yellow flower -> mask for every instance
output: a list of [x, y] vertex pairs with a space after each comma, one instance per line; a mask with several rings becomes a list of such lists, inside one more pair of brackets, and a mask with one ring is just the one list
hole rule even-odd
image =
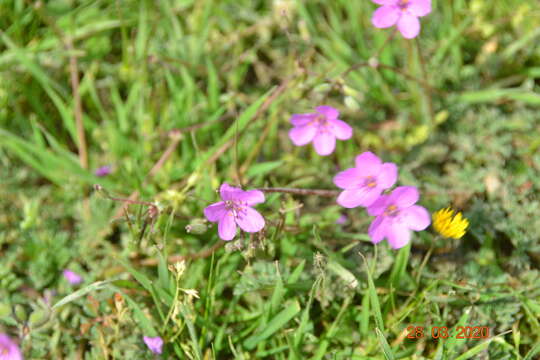
[[457, 239], [460, 239], [466, 232], [469, 222], [466, 218], [463, 218], [461, 212], [457, 212], [454, 216], [454, 211], [450, 208], [447, 208], [436, 211], [432, 216], [434, 229], [440, 234], [445, 237]]

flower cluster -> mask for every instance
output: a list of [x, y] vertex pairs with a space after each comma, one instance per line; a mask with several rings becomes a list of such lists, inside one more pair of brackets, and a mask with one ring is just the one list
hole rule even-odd
[[[343, 190], [337, 198], [337, 203], [346, 208], [353, 208], [361, 206], [367, 209], [368, 214], [375, 217], [368, 231], [373, 243], [378, 243], [386, 237], [392, 248], [397, 249], [402, 247], [410, 241], [411, 231], [425, 230], [430, 223], [430, 216], [426, 209], [416, 204], [419, 199], [418, 188], [411, 186], [399, 186], [388, 194], [383, 194], [397, 182], [398, 168], [395, 163], [384, 163], [372, 152], [365, 152], [356, 157], [355, 166], [339, 173], [334, 177], [334, 184]], [[236, 236], [237, 226], [249, 233], [261, 231], [265, 225], [265, 219], [251, 206], [265, 202], [264, 194], [258, 190], [245, 191], [225, 183], [220, 186], [221, 201], [204, 208], [204, 213], [209, 222], [218, 222], [218, 233], [221, 240], [230, 241]], [[314, 112], [297, 114], [293, 114], [289, 120], [293, 127], [289, 131], [288, 136], [295, 146], [302, 146], [312, 143], [316, 153], [322, 156], [327, 156], [334, 152], [337, 140], [349, 140], [354, 133], [351, 126], [339, 118], [340, 112], [331, 106], [324, 105], [316, 107]], [[372, 16], [372, 24], [378, 28], [386, 28], [396, 25], [404, 38], [410, 39], [416, 37], [420, 31], [420, 23], [418, 19], [431, 13], [431, 0], [371, 0], [380, 6]], [[449, 235], [458, 236], [464, 225], [456, 219], [456, 223], [445, 223], [444, 228]]]
[[389, 195], [382, 195], [383, 191], [389, 189], [396, 183], [398, 175], [398, 167], [393, 163], [384, 163], [374, 154], [370, 152], [365, 152], [356, 157], [355, 167], [338, 173], [334, 178], [334, 184], [343, 190], [337, 200], [338, 204], [347, 208], [352, 208], [360, 206], [367, 208], [368, 214], [376, 217], [369, 228], [368, 233], [374, 243], [378, 243], [386, 237], [392, 248], [397, 249], [402, 247], [410, 241], [411, 230], [419, 231], [425, 229], [430, 223], [430, 216], [426, 209], [415, 204], [419, 198], [417, 187], [407, 186], [396, 187]]
[[[393, 249], [398, 249], [404, 246], [410, 241], [411, 231], [422, 231], [430, 225], [430, 217], [428, 211], [423, 207], [416, 204], [419, 199], [419, 193], [417, 188], [412, 186], [400, 186], [396, 188], [389, 194], [382, 194], [396, 184], [398, 176], [398, 166], [393, 163], [383, 163], [373, 152], [364, 152], [355, 158], [355, 167], [339, 172], [334, 178], [334, 184], [343, 190], [337, 198], [337, 203], [346, 208], [365, 207], [369, 215], [376, 217], [367, 231], [373, 243], [377, 243], [386, 238]], [[252, 233], [264, 229], [265, 221], [261, 214], [251, 207], [256, 204], [263, 203], [265, 199], [264, 194], [258, 190], [245, 191], [225, 183], [220, 186], [220, 193], [222, 201], [212, 204], [204, 209], [204, 214], [209, 221], [218, 223], [218, 233], [221, 239], [228, 241], [236, 237], [237, 225], [243, 230]], [[318, 111], [322, 109], [335, 115], [334, 121], [338, 114], [337, 110], [333, 112], [328, 111], [329, 107], [318, 107]], [[293, 118], [300, 116], [310, 117], [314, 114], [293, 115]], [[299, 126], [315, 126], [306, 123]], [[300, 131], [309, 131], [305, 129]]]

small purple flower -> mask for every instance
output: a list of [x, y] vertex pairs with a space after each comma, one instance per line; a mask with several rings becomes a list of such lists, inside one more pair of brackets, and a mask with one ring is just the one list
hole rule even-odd
[[396, 25], [404, 38], [410, 39], [416, 37], [420, 31], [420, 23], [417, 17], [422, 17], [428, 15], [431, 11], [431, 0], [371, 0], [375, 3], [381, 5], [373, 14], [372, 19], [372, 24], [378, 28], [387, 28]]
[[265, 225], [264, 218], [255, 210], [251, 206], [265, 201], [265, 196], [260, 190], [254, 190], [244, 191], [239, 188], [235, 188], [225, 183], [220, 186], [220, 195], [223, 201], [212, 204], [204, 209], [204, 213], [207, 219], [212, 222], [218, 222], [218, 233], [221, 239], [227, 241], [232, 240], [236, 234], [236, 225], [246, 232], [259, 232]]
[[63, 271], [63, 275], [66, 280], [72, 285], [76, 285], [80, 284], [83, 280], [81, 276], [74, 272], [68, 269], [66, 269]]
[[339, 225], [343, 225], [347, 223], [348, 219], [346, 215], [345, 214], [341, 214], [337, 220], [334, 222]]
[[348, 169], [337, 174], [334, 178], [334, 185], [345, 190], [337, 198], [338, 204], [346, 208], [352, 208], [360, 206], [367, 207], [374, 203], [381, 194], [383, 190], [390, 188], [396, 182], [398, 173], [397, 166], [393, 163], [383, 163], [376, 155], [371, 152], [364, 152], [356, 157], [356, 167]]
[[110, 165], [106, 165], [101, 167], [100, 167], [97, 169], [96, 169], [94, 174], [99, 177], [103, 177], [108, 175], [112, 172], [112, 168]]
[[23, 360], [23, 358], [19, 348], [17, 344], [13, 341], [5, 334], [0, 333], [0, 360]]
[[155, 354], [161, 354], [162, 352], [163, 341], [161, 337], [157, 336], [158, 337], [151, 337], [143, 336], [143, 339], [148, 348]]
[[338, 119], [339, 111], [333, 107], [327, 106], [318, 106], [315, 113], [299, 114], [293, 114], [290, 120], [294, 127], [289, 132], [289, 137], [296, 146], [302, 146], [312, 142], [317, 153], [323, 156], [331, 154], [335, 150], [336, 139], [346, 140], [352, 137], [352, 129], [348, 124], [343, 121]]
[[369, 214], [376, 217], [368, 229], [368, 233], [373, 243], [378, 243], [386, 237], [392, 248], [398, 249], [406, 245], [410, 240], [411, 234], [410, 230], [419, 231], [423, 230], [429, 226], [430, 222], [430, 216], [427, 210], [423, 207], [418, 205], [413, 205], [419, 200], [419, 193], [416, 187], [412, 186], [401, 186], [394, 189], [390, 195], [383, 195], [367, 209]]

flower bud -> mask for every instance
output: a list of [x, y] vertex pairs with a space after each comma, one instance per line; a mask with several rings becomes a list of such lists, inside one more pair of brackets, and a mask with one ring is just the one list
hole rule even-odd
[[26, 322], [26, 321], [28, 318], [27, 312], [26, 311], [22, 305], [18, 304], [14, 306], [14, 313], [16, 320], [22, 323], [22, 322]]
[[198, 218], [197, 219], [193, 219], [185, 228], [188, 233], [198, 234], [202, 234], [206, 232], [208, 228], [207, 223], [206, 225], [206, 220]]
[[49, 318], [49, 314], [45, 310], [41, 309], [36, 309], [30, 314], [29, 319], [29, 325], [33, 328], [38, 328], [44, 325], [48, 322]]

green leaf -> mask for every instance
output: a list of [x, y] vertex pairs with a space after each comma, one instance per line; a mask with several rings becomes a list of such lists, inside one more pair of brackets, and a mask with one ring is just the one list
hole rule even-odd
[[385, 331], [380, 304], [376, 290], [373, 280], [366, 258], [361, 254], [360, 254], [364, 261], [364, 265], [365, 265], [368, 282], [368, 291], [370, 298], [370, 305], [373, 311], [373, 315], [378, 329], [384, 333]]
[[248, 338], [244, 342], [244, 346], [248, 349], [252, 349], [260, 343], [275, 333], [289, 322], [301, 309], [300, 304], [296, 301], [290, 305], [275, 316], [260, 333], [254, 335]]
[[[457, 350], [456, 345], [458, 345], [458, 340], [456, 336], [456, 328], [465, 326], [468, 320], [470, 312], [472, 311], [472, 307], [467, 307], [464, 311], [457, 323], [453, 328], [449, 330], [449, 334], [451, 334], [445, 343], [445, 351], [448, 357], [452, 357]], [[462, 343], [460, 340], [459, 344], [461, 345]]]
[[62, 306], [74, 301], [82, 297], [91, 292], [101, 290], [107, 287], [107, 285], [116, 280], [108, 280], [106, 281], [98, 281], [91, 284], [72, 293], [63, 298], [53, 305], [51, 309], [55, 310]]
[[411, 242], [410, 242], [399, 250], [388, 281], [388, 288], [392, 287], [398, 290], [400, 281], [404, 273], [405, 273], [409, 258], [411, 246]]
[[377, 334], [378, 339], [383, 351], [384, 357], [388, 360], [395, 360], [395, 356], [386, 339], [381, 331], [377, 328], [375, 330]]

